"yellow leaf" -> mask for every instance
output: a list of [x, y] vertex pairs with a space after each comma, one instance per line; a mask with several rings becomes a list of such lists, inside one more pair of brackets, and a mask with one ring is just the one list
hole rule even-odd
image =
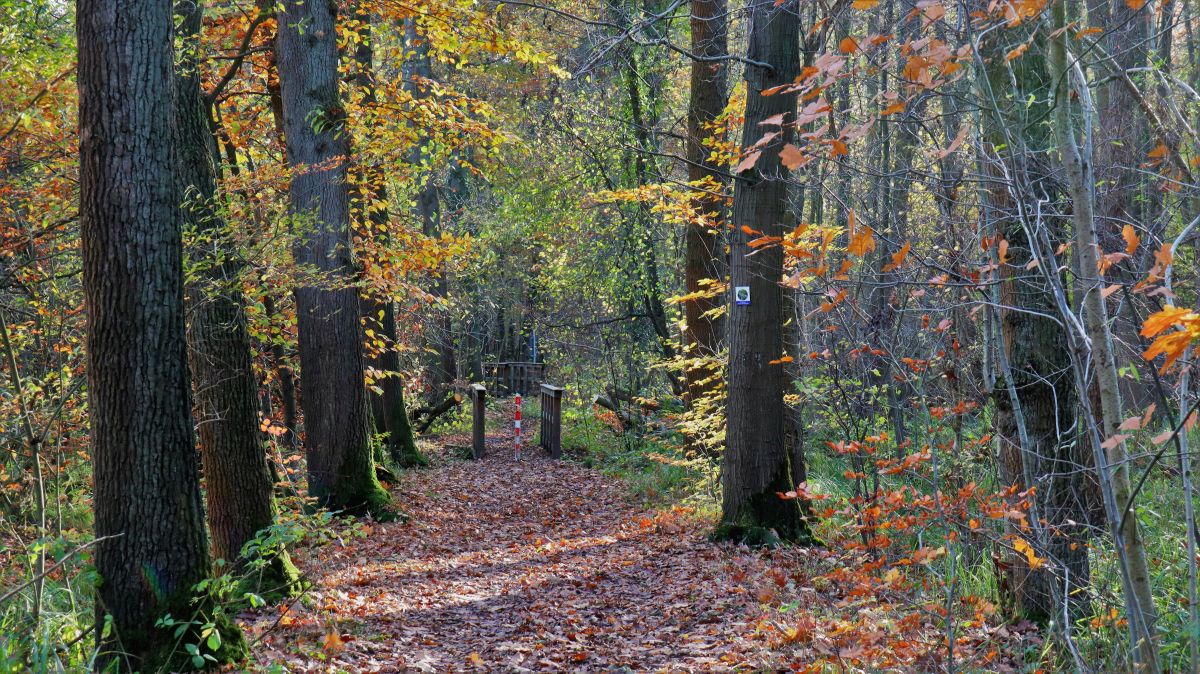
[[1038, 557], [1031, 546], [1023, 538], [1016, 538], [1013, 545], [1016, 551], [1024, 555], [1031, 570], [1036, 570], [1040, 568], [1044, 565], [1044, 560]]

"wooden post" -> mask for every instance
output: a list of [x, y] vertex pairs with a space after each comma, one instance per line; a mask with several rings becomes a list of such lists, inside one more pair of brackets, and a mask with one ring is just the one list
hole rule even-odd
[[481, 384], [471, 384], [470, 393], [473, 405], [473, 441], [472, 448], [473, 458], [477, 460], [482, 459], [485, 454], [485, 410], [486, 388]]
[[540, 400], [541, 404], [540, 419], [540, 446], [549, 452], [552, 458], [557, 459], [561, 458], [561, 404], [563, 392], [563, 388], [541, 383], [540, 390]]

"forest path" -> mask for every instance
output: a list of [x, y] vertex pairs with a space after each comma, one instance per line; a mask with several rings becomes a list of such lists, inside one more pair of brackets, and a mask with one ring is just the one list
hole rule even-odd
[[371, 525], [367, 538], [297, 552], [298, 563], [315, 584], [306, 601], [295, 604], [282, 619], [276, 610], [255, 616], [249, 624], [251, 635], [271, 628], [254, 649], [259, 664], [281, 663], [290, 671], [394, 672], [399, 671], [715, 671], [761, 662], [763, 642], [748, 638], [763, 612], [746, 583], [746, 572], [760, 563], [760, 558], [706, 542], [706, 525], [681, 511], [649, 512], [630, 503], [620, 482], [568, 462], [551, 461], [529, 447], [518, 462], [510, 441], [489, 436], [488, 455], [481, 463], [435, 456], [433, 469], [406, 472], [394, 490], [397, 505], [414, 515], [408, 524]]

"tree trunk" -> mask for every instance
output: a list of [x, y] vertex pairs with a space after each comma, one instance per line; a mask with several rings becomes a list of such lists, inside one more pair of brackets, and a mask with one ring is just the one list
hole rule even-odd
[[[721, 165], [709, 160], [715, 149], [703, 144], [706, 139], [722, 139], [724, 134], [709, 127], [723, 112], [727, 102], [728, 72], [726, 60], [728, 49], [726, 0], [692, 0], [691, 33], [691, 53], [696, 56], [691, 63], [686, 155], [689, 182], [694, 186], [690, 203], [695, 220], [687, 225], [685, 237], [685, 288], [689, 295], [712, 289], [701, 281], [721, 282], [723, 274], [722, 232], [726, 207], [722, 193], [727, 185]], [[685, 303], [685, 347], [688, 358], [713, 358], [718, 353], [723, 325], [722, 319], [706, 317], [707, 313], [719, 308], [723, 298], [714, 296], [690, 300]], [[686, 373], [689, 404], [710, 392], [717, 385], [712, 366], [688, 366]]]
[[322, 278], [309, 280], [295, 290], [301, 379], [301, 406], [303, 410], [310, 493], [320, 505], [357, 514], [385, 515], [389, 497], [376, 480], [369, 441], [359, 296], [354, 284], [353, 254], [351, 250], [347, 172], [350, 142], [340, 98], [337, 41], [334, 3], [287, 0], [279, 5], [275, 50], [280, 82], [288, 160], [297, 170], [291, 182], [291, 211], [297, 236], [293, 251], [296, 262]]
[[[999, 568], [1006, 576], [1000, 584], [1012, 591], [1006, 600], [1017, 614], [1041, 622], [1061, 620], [1062, 602], [1071, 601], [1072, 615], [1079, 616], [1086, 605], [1086, 593], [1075, 590], [1087, 587], [1089, 572], [1087, 553], [1088, 492], [1086, 472], [1077, 467], [1091, 465], [1086, 445], [1075, 440], [1077, 398], [1069, 375], [1072, 365], [1065, 331], [1051, 317], [1057, 314], [1052, 291], [1041, 268], [1028, 268], [1035, 247], [1046, 245], [1031, 241], [1021, 208], [1037, 194], [1054, 200], [1062, 195], [1051, 176], [1047, 153], [1053, 142], [1046, 127], [1030, 122], [1048, 115], [1048, 79], [1044, 70], [1045, 51], [1036, 44], [1021, 58], [1006, 63], [1003, 56], [1028, 35], [1025, 31], [993, 31], [982, 45], [989, 67], [980, 83], [981, 97], [992, 108], [983, 134], [990, 153], [984, 169], [993, 179], [983, 195], [986, 221], [1007, 244], [1006, 260], [1000, 263], [999, 315], [1001, 362], [1006, 363], [993, 391], [999, 440], [998, 464], [1001, 484], [1036, 488], [1033, 518], [1045, 522], [1042, 534], [1029, 541], [1039, 556], [1049, 560], [1041, 570], [1031, 569], [1023, 553], [1005, 555]], [[1047, 238], [1055, 248], [1063, 236], [1061, 219]], [[1022, 144], [1010, 142], [1012, 129], [1023, 129]]]
[[[1142, 672], [1161, 672], [1158, 660], [1157, 613], [1153, 596], [1149, 566], [1137, 516], [1129, 512], [1133, 507], [1128, 465], [1130, 460], [1123, 440], [1116, 439], [1122, 419], [1119, 380], [1106, 304], [1101, 292], [1105, 279], [1097, 274], [1098, 244], [1094, 212], [1095, 200], [1095, 176], [1092, 169], [1092, 147], [1086, 143], [1081, 147], [1078, 143], [1070, 106], [1063, 103], [1054, 110], [1054, 128], [1062, 165], [1071, 194], [1076, 241], [1080, 267], [1087, 337], [1090, 343], [1100, 410], [1093, 409], [1091, 418], [1100, 421], [1093, 438], [1097, 451], [1107, 444], [1106, 453], [1096, 461], [1105, 491], [1110, 529], [1122, 566], [1122, 577], [1134, 659]], [[1089, 124], [1094, 111], [1089, 104], [1086, 83], [1070, 87], [1073, 72], [1065, 43], [1065, 9], [1061, 2], [1052, 8], [1053, 26], [1058, 31], [1050, 43], [1046, 65], [1047, 75], [1062, 87], [1056, 92], [1064, 96], [1071, 90], [1084, 102], [1083, 123]]]
[[[111, 668], [123, 671], [173, 669], [174, 630], [155, 626], [166, 615], [193, 616], [192, 588], [211, 571], [191, 415], [183, 300], [182, 240], [173, 143], [173, 51], [171, 3], [138, 0], [116, 3], [95, 0], [80, 0], [77, 6], [80, 162], [80, 208], [84, 289], [88, 311], [87, 356], [94, 485], [95, 565], [101, 579], [97, 599], [98, 669]], [[236, 628], [229, 628], [226, 649], [214, 655], [225, 662], [245, 648]], [[105, 615], [112, 616], [112, 631], [105, 627]]]
[[[426, 405], [434, 405], [443, 398], [452, 387], [457, 376], [457, 369], [450, 312], [445, 307], [434, 306], [432, 335], [425, 335], [435, 352], [429, 362], [430, 384]], [[411, 152], [410, 162], [422, 172], [422, 183], [415, 197], [415, 212], [422, 224], [422, 231], [426, 236], [435, 237], [441, 233], [441, 215], [439, 190], [431, 167], [423, 165], [430, 159], [419, 142]], [[432, 79], [432, 64], [429, 54], [429, 39], [418, 32], [416, 22], [410, 19], [405, 21], [405, 46], [412, 51], [412, 57], [404, 62], [403, 70], [405, 85], [417, 101], [429, 96], [427, 83], [420, 81]], [[448, 280], [444, 269], [438, 270], [433, 279], [433, 295], [444, 299], [448, 293]]]
[[[257, 385], [253, 373], [250, 341], [239, 283], [240, 266], [227, 246], [226, 227], [217, 208], [217, 148], [211, 125], [210, 106], [200, 87], [197, 53], [203, 10], [197, 3], [179, 3], [178, 8], [183, 49], [175, 80], [179, 190], [183, 198], [183, 223], [207, 239], [202, 247], [204, 258], [199, 261], [199, 279], [188, 290], [189, 360], [193, 377], [194, 407], [203, 463], [212, 554], [245, 571], [244, 545], [274, 521], [273, 485], [258, 420]], [[277, 593], [295, 585], [298, 575], [284, 550], [274, 551], [253, 586], [260, 592]]]
[[[380, 393], [371, 397], [371, 408], [376, 430], [385, 434], [388, 456], [400, 467], [428, 466], [428, 462], [417, 448], [404, 403], [404, 381], [400, 374], [400, 359], [397, 351], [398, 339], [394, 302], [391, 296], [376, 296], [369, 294], [362, 298], [363, 317], [368, 324], [376, 326], [384, 344], [380, 354], [372, 359], [371, 366], [386, 374], [379, 383]], [[361, 12], [358, 18], [361, 23], [360, 38], [355, 54], [358, 67], [357, 83], [361, 90], [365, 107], [373, 106], [378, 100], [374, 89], [373, 63], [374, 45], [370, 28], [372, 17]], [[390, 215], [386, 206], [388, 198], [383, 175], [369, 175], [367, 180], [371, 187], [376, 208], [366, 209], [370, 230], [366, 236], [381, 237], [385, 244], [389, 238]], [[362, 167], [362, 171], [374, 171], [368, 167]]]
[[746, 65], [747, 94], [742, 149], [752, 147], [764, 133], [763, 120], [782, 114], [784, 121], [781, 134], [763, 148], [756, 167], [741, 173], [735, 187], [730, 282], [733, 287], [749, 286], [752, 302], [747, 306], [731, 305], [728, 325], [730, 350], [728, 369], [727, 441], [722, 470], [722, 518], [716, 535], [752, 542], [807, 541], [812, 537], [800, 501], [782, 499], [776, 494], [793, 489], [792, 470], [784, 441], [783, 366], [774, 362], [782, 357], [782, 249], [775, 246], [759, 249], [750, 257], [749, 239], [757, 237], [741, 230], [744, 225], [770, 236], [782, 236], [792, 218], [787, 205], [787, 172], [779, 158], [779, 149], [792, 138], [797, 94], [782, 92], [763, 97], [762, 90], [793, 83], [799, 72], [799, 23], [796, 1], [749, 0], [750, 26], [748, 57], [752, 62], [770, 65]]

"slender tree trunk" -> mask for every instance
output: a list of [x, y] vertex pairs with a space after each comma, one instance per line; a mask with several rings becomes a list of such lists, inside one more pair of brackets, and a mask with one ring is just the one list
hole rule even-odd
[[[428, 390], [427, 406], [433, 406], [442, 400], [453, 386], [457, 375], [457, 365], [453, 342], [451, 316], [444, 307], [434, 307], [433, 330], [425, 336], [435, 351], [429, 367], [431, 385]], [[430, 158], [419, 142], [411, 152], [410, 162], [418, 168], [422, 182], [415, 196], [415, 212], [422, 224], [422, 232], [431, 238], [441, 233], [441, 215], [439, 190], [432, 167], [425, 165]], [[422, 80], [432, 80], [433, 73], [427, 37], [419, 33], [416, 22], [410, 19], [405, 21], [405, 42], [412, 55], [403, 65], [405, 85], [416, 100], [424, 99], [429, 95], [427, 83]], [[448, 297], [448, 281], [444, 270], [439, 270], [433, 279], [433, 294], [440, 298]]]
[[[400, 374], [395, 304], [391, 297], [368, 294], [362, 298], [363, 314], [366, 323], [374, 326], [384, 342], [382, 349], [369, 365], [386, 374], [379, 383], [381, 393], [371, 396], [371, 409], [377, 431], [385, 433], [387, 452], [392, 461], [402, 467], [427, 466], [428, 462], [417, 449], [404, 402], [404, 381]], [[374, 78], [374, 45], [371, 27], [372, 16], [361, 12], [358, 18], [364, 28], [360, 30], [360, 39], [355, 54], [358, 68], [357, 79], [365, 108], [377, 103]], [[389, 239], [390, 214], [386, 206], [388, 197], [383, 174], [366, 176], [371, 186], [375, 208], [367, 209], [367, 237], [379, 237], [385, 244]], [[360, 167], [364, 171], [375, 171], [369, 167]]]
[[[723, 229], [726, 208], [722, 194], [728, 185], [722, 167], [709, 159], [715, 149], [705, 144], [706, 140], [723, 138], [723, 133], [710, 127], [723, 112], [727, 104], [728, 74], [727, 62], [722, 60], [728, 53], [727, 0], [692, 0], [691, 33], [691, 51], [696, 57], [691, 62], [686, 154], [689, 182], [694, 186], [690, 205], [696, 220], [687, 224], [685, 239], [685, 258], [684, 271], [686, 292], [690, 295], [712, 290], [704, 281], [720, 282], [724, 274]], [[685, 303], [685, 347], [688, 358], [712, 358], [717, 355], [723, 327], [721, 319], [704, 316], [720, 307], [723, 298], [718, 295], [690, 300]], [[691, 366], [686, 371], [689, 404], [703, 397], [717, 385], [717, 373], [713, 372], [712, 366]]]
[[[1094, 209], [1095, 205], [1093, 159], [1090, 132], [1086, 132], [1083, 146], [1078, 143], [1070, 105], [1062, 104], [1055, 109], [1053, 125], [1063, 167], [1072, 198], [1076, 243], [1079, 259], [1087, 337], [1091, 345], [1091, 354], [1100, 406], [1099, 414], [1093, 409], [1093, 418], [1098, 418], [1103, 438], [1108, 439], [1118, 435], [1122, 417], [1119, 380], [1106, 304], [1101, 292], [1104, 280], [1097, 272], [1098, 246]], [[1100, 470], [1105, 471], [1109, 489], [1108, 514], [1114, 542], [1120, 556], [1134, 658], [1142, 672], [1160, 672], [1156, 629], [1157, 617], [1145, 547], [1136, 515], [1126, 513], [1133, 508], [1128, 462], [1129, 458], [1124, 441], [1108, 441], [1104, 459], [1097, 462]], [[1053, 27], [1059, 32], [1050, 42], [1046, 67], [1048, 76], [1058, 83], [1060, 96], [1072, 90], [1083, 100], [1083, 123], [1090, 126], [1093, 113], [1085, 83], [1070, 87], [1070, 81], [1082, 75], [1067, 53], [1065, 31], [1065, 8], [1061, 2], [1052, 7]]]
[[742, 145], [744, 150], [754, 145], [764, 133], [763, 121], [779, 114], [784, 119], [780, 135], [764, 147], [755, 168], [742, 172], [735, 186], [730, 282], [733, 287], [749, 287], [751, 304], [730, 306], [727, 425], [727, 443], [722, 465], [722, 516], [717, 535], [753, 542], [807, 541], [812, 537], [800, 501], [780, 499], [778, 493], [793, 490], [793, 472], [784, 440], [783, 366], [777, 362], [782, 356], [782, 278], [783, 252], [778, 246], [759, 249], [751, 256], [747, 242], [754, 237], [741, 229], [746, 226], [769, 236], [782, 236], [792, 218], [788, 208], [787, 172], [779, 158], [779, 149], [793, 137], [797, 94], [782, 92], [764, 97], [763, 90], [793, 83], [799, 72], [799, 21], [796, 1], [749, 0], [750, 28], [748, 55], [749, 61], [770, 65], [746, 65], [747, 96]]
[[[153, 671], [174, 666], [168, 662], [175, 645], [174, 630], [155, 626], [163, 616], [190, 617], [198, 610], [191, 603], [193, 586], [209, 575], [210, 563], [192, 425], [183, 300], [182, 243], [174, 151], [172, 4], [142, 0], [114, 3], [98, 0], [81, 0], [77, 5], [80, 165], [80, 208], [84, 289], [88, 311], [87, 356], [94, 484], [95, 566], [101, 578], [97, 599], [98, 669]], [[227, 630], [230, 651], [216, 654], [223, 662], [245, 647], [235, 627]], [[112, 630], [105, 628], [105, 615], [112, 617]]]
[[351, 145], [340, 100], [335, 4], [327, 2], [288, 0], [280, 4], [275, 49], [280, 82], [288, 161], [298, 169], [291, 182], [291, 207], [297, 239], [293, 252], [296, 262], [322, 278], [309, 280], [295, 291], [301, 377], [301, 399], [307, 448], [309, 491], [320, 505], [357, 514], [367, 512], [384, 517], [389, 497], [377, 482], [369, 441], [359, 296], [354, 284], [353, 254], [351, 249], [347, 171]]
[[[196, 2], [178, 4], [179, 31], [184, 45], [175, 80], [176, 126], [179, 152], [178, 173], [184, 224], [204, 238], [198, 281], [188, 288], [189, 354], [195, 396], [194, 405], [204, 471], [212, 554], [244, 569], [243, 546], [274, 522], [273, 486], [259, 424], [257, 394], [242, 295], [238, 284], [240, 271], [234, 252], [230, 250], [217, 206], [217, 148], [211, 125], [210, 104], [201, 90], [197, 54], [203, 10]], [[298, 575], [284, 550], [275, 551], [255, 585], [259, 591], [275, 593], [293, 586]]]

